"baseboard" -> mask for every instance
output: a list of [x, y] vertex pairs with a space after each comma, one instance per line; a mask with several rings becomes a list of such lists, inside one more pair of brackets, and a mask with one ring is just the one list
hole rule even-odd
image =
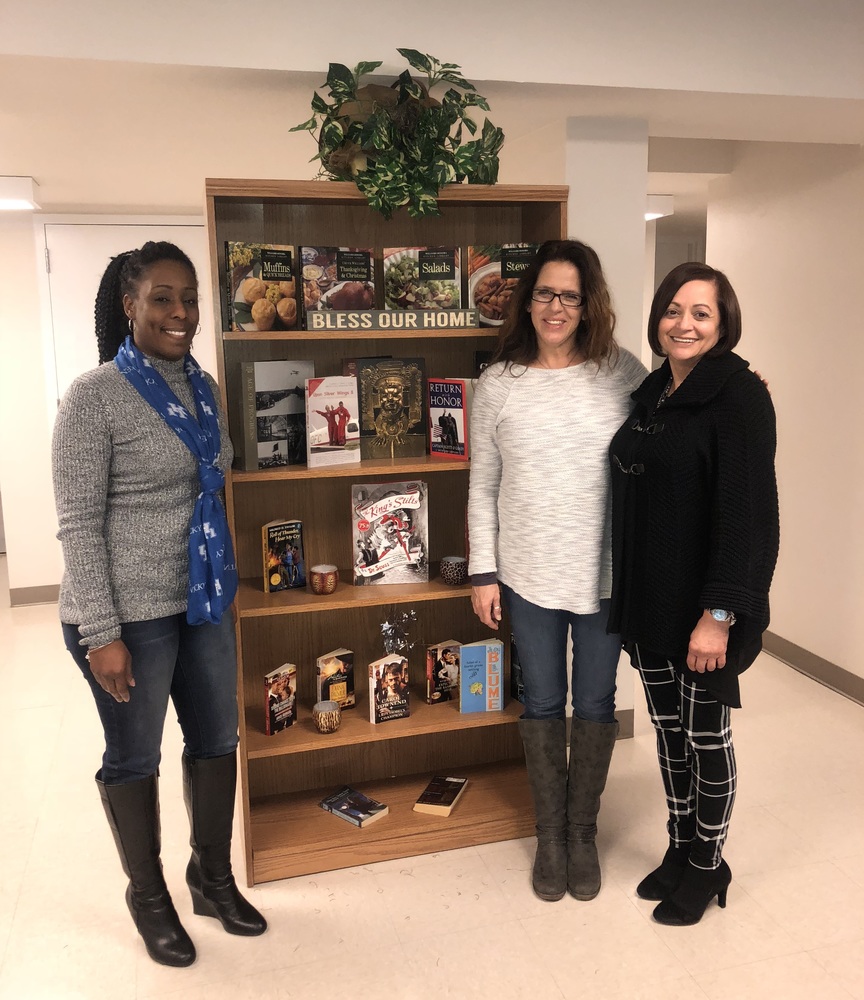
[[9, 589], [10, 606], [15, 607], [40, 604], [58, 603], [59, 597], [60, 585], [48, 585], [48, 586], [13, 588]]
[[864, 706], [864, 678], [857, 675], [769, 631], [763, 635], [763, 647], [765, 651], [803, 674], [857, 703]]

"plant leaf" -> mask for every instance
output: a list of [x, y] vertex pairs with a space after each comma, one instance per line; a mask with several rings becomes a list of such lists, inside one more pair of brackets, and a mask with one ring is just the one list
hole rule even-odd
[[330, 111], [330, 107], [326, 102], [323, 97], [316, 92], [312, 96], [311, 106], [314, 112], [326, 115]]
[[332, 120], [324, 123], [319, 138], [319, 145], [324, 149], [331, 151], [339, 147], [345, 141], [345, 136], [342, 127], [338, 121]]
[[431, 57], [422, 53], [417, 50], [406, 48], [397, 48], [397, 51], [408, 61], [409, 65], [418, 70], [431, 76], [433, 69]]
[[348, 67], [342, 64], [336, 63], [330, 63], [328, 72], [327, 81], [331, 96], [335, 98], [353, 96], [356, 90], [356, 82], [353, 75]]
[[372, 62], [360, 62], [354, 69], [354, 74], [355, 82], [359, 82], [360, 77], [373, 72], [382, 65], [382, 61], [376, 61]]
[[446, 71], [441, 73], [439, 78], [441, 82], [449, 83], [468, 91], [475, 91], [475, 86], [458, 74], [450, 71]]
[[357, 141], [361, 148], [388, 149], [393, 145], [392, 132], [389, 118], [384, 110], [378, 110], [372, 114], [363, 126]]
[[317, 117], [313, 115], [313, 116], [305, 122], [297, 125], [289, 129], [290, 132], [303, 131], [301, 130], [312, 131], [318, 126]]

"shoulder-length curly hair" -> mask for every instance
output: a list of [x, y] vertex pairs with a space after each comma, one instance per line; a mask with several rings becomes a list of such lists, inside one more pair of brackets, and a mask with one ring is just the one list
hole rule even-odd
[[611, 302], [611, 298], [598, 255], [590, 246], [575, 240], [550, 240], [541, 245], [533, 262], [521, 276], [511, 298], [507, 315], [501, 329], [491, 362], [503, 361], [527, 366], [538, 358], [537, 338], [530, 312], [531, 296], [541, 270], [547, 263], [561, 262], [573, 265], [579, 273], [584, 302], [582, 316], [576, 331], [576, 348], [585, 359], [597, 363], [617, 356], [618, 347], [614, 339], [616, 319]]

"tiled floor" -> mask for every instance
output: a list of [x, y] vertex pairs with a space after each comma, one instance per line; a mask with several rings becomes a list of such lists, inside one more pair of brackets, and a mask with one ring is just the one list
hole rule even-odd
[[604, 888], [594, 902], [541, 903], [529, 891], [530, 841], [514, 841], [306, 877], [258, 887], [248, 893], [271, 921], [268, 935], [246, 940], [225, 935], [215, 921], [194, 916], [183, 884], [187, 831], [179, 785], [179, 738], [173, 718], [167, 723], [162, 781], [164, 861], [178, 908], [199, 949], [197, 964], [174, 971], [151, 963], [139, 942], [123, 903], [124, 882], [92, 780], [101, 750], [98, 724], [90, 696], [59, 640], [55, 607], [6, 608], [5, 558], [0, 557], [0, 831], [4, 863], [0, 886], [0, 1000], [126, 1000], [162, 997], [174, 1000], [323, 999], [338, 993], [353, 998], [493, 997], [538, 1000], [729, 1000], [864, 999], [864, 710], [763, 655], [743, 683], [746, 709], [734, 715], [741, 785], [727, 854], [734, 876], [725, 912], [713, 905], [696, 928], [666, 928], [651, 922], [651, 904], [634, 897], [634, 883], [657, 862], [665, 846], [663, 806], [651, 735], [638, 697], [636, 737], [617, 746], [601, 816], [600, 846], [605, 872]]

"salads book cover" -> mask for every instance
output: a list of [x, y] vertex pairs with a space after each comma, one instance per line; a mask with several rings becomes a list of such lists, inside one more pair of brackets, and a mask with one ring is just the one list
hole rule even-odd
[[461, 308], [461, 252], [459, 248], [449, 247], [398, 247], [383, 249], [383, 266], [385, 310], [451, 310]]

